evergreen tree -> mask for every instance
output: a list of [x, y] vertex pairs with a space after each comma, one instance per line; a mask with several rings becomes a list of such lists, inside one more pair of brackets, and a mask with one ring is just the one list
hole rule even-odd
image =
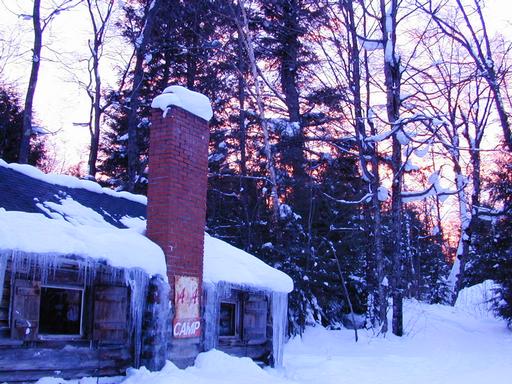
[[10, 89], [3, 87], [0, 90], [0, 157], [8, 162], [16, 162], [18, 158], [19, 147], [19, 143], [21, 139], [23, 123], [23, 112], [17, 95]]
[[477, 226], [473, 227], [475, 241], [474, 248], [475, 252], [466, 281], [466, 285], [473, 285], [488, 279], [494, 280], [499, 286], [496, 290], [496, 296], [493, 302], [496, 313], [508, 321], [509, 326], [512, 326], [512, 167], [511, 156], [507, 153], [497, 160], [498, 168], [488, 179], [486, 183], [490, 192], [490, 207], [483, 211]]
[[[0, 84], [0, 157], [7, 162], [18, 162], [19, 158], [19, 150], [23, 129], [23, 109], [18, 95], [13, 89]], [[43, 166], [46, 159], [46, 152], [44, 139], [33, 130], [29, 146], [28, 163], [35, 166]]]
[[439, 238], [440, 234], [436, 227], [429, 228], [427, 218], [421, 218], [418, 210], [418, 206], [411, 206], [404, 209], [404, 269], [403, 274], [407, 295], [428, 303], [436, 303], [448, 304], [450, 299], [449, 288], [447, 282], [447, 277], [449, 273], [449, 266], [446, 257], [443, 252], [442, 247], [443, 240]]
[[333, 158], [326, 156], [313, 162], [318, 172], [312, 180], [311, 197], [311, 216], [305, 227], [302, 221], [287, 204], [281, 204], [279, 225], [280, 237], [278, 243], [264, 243], [255, 253], [270, 264], [290, 275], [294, 281], [294, 290], [289, 297], [289, 333], [300, 334], [308, 324], [317, 323], [332, 327], [339, 327], [351, 309], [343, 290], [341, 272], [347, 285], [352, 306], [356, 313], [365, 314], [366, 307], [365, 259], [364, 255], [365, 239], [362, 232], [361, 208], [356, 205], [342, 205], [325, 195], [334, 196], [338, 199], [352, 200], [359, 191], [361, 181], [354, 158], [348, 157]]
[[[136, 164], [137, 171], [131, 189], [139, 193], [146, 193], [147, 175], [150, 105], [153, 98], [160, 93], [170, 84], [185, 85], [190, 89], [206, 94], [213, 102], [213, 108], [217, 111], [221, 109], [224, 102], [223, 97], [218, 97], [221, 77], [220, 71], [225, 69], [221, 64], [217, 65], [216, 56], [220, 46], [218, 39], [221, 35], [215, 4], [205, 0], [197, 0], [184, 3], [176, 0], [162, 2], [147, 43], [142, 67], [143, 73], [137, 92], [136, 134], [135, 145], [137, 153]], [[126, 190], [130, 186], [129, 165], [129, 113], [132, 108], [132, 93], [130, 89], [110, 94], [113, 107], [109, 114], [109, 124], [112, 131], [106, 135], [107, 139], [103, 146], [103, 150], [108, 157], [99, 168], [102, 173], [109, 175], [111, 184]], [[125, 17], [121, 26], [126, 39], [135, 44], [144, 24], [144, 13], [148, 9], [145, 1], [136, 1], [125, 6]], [[215, 126], [217, 121], [215, 116], [211, 124]], [[130, 76], [133, 83], [133, 72]]]

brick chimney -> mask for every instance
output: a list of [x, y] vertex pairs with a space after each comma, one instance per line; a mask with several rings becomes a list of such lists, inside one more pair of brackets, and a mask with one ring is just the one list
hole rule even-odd
[[165, 117], [160, 109], [152, 109], [152, 122], [150, 133], [148, 203], [147, 222], [147, 236], [162, 248], [166, 257], [168, 279], [172, 286], [176, 275], [196, 276], [202, 280], [204, 241], [208, 163], [208, 149], [209, 133], [207, 121], [179, 107], [171, 106]]
[[[201, 311], [202, 285], [208, 162], [208, 146], [209, 138], [208, 121], [188, 111], [193, 109], [178, 99], [170, 98], [171, 102], [158, 105], [154, 103], [158, 98], [175, 97], [174, 92], [166, 93], [169, 88], [153, 102], [150, 136], [148, 201], [147, 214], [147, 236], [162, 248], [166, 257], [168, 281], [171, 287], [171, 300], [173, 304], [173, 338], [167, 358], [194, 360], [196, 352], [191, 352], [191, 346], [196, 344], [198, 354], [202, 329]], [[198, 95], [204, 98], [211, 113], [211, 107], [206, 97], [176, 86], [179, 91], [191, 96]], [[187, 365], [191, 362], [184, 361], [182, 365]]]

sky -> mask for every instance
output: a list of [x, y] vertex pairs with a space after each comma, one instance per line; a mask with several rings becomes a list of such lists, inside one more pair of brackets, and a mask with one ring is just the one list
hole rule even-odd
[[[50, 135], [50, 149], [55, 151], [59, 161], [55, 172], [62, 172], [80, 161], [86, 162], [89, 137], [88, 128], [83, 126], [77, 126], [76, 123], [84, 123], [88, 121], [90, 102], [85, 90], [79, 85], [77, 81], [87, 81], [86, 60], [88, 56], [87, 42], [91, 35], [90, 21], [85, 6], [79, 6], [74, 9], [58, 15], [44, 32], [43, 39], [44, 44], [39, 77], [35, 97], [35, 118], [37, 123], [56, 135]], [[26, 20], [16, 14], [30, 14], [32, 2], [26, 1], [0, 0], [0, 35], [5, 39], [11, 38], [19, 48], [16, 57], [11, 58], [0, 75], [0, 79], [14, 84], [24, 98], [30, 71], [30, 51], [33, 41], [31, 20]], [[109, 55], [104, 58], [101, 74], [103, 85], [115, 87], [117, 76], [117, 66], [122, 66], [130, 53], [123, 45], [120, 37], [110, 33], [107, 48]], [[43, 0], [42, 4], [50, 4], [49, 0]]]
[[[80, 161], [86, 163], [89, 135], [87, 127], [79, 126], [73, 123], [83, 123], [88, 121], [89, 107], [89, 100], [85, 92], [77, 83], [77, 78], [85, 82], [87, 73], [84, 69], [86, 64], [83, 60], [88, 56], [87, 41], [90, 35], [90, 23], [85, 6], [80, 6], [56, 17], [47, 30], [43, 38], [46, 46], [43, 51], [39, 78], [35, 98], [35, 116], [38, 123], [50, 132], [57, 132], [50, 137], [51, 150], [55, 151], [59, 161], [54, 172], [63, 172]], [[8, 60], [7, 65], [2, 69], [2, 59], [0, 55], [0, 80], [15, 84], [23, 98], [30, 72], [30, 49], [33, 41], [31, 21], [17, 15], [22, 14], [30, 14], [32, 2], [25, 0], [0, 0], [0, 38], [14, 40], [14, 45], [18, 47], [16, 56]], [[103, 85], [115, 87], [117, 66], [124, 66], [130, 54], [130, 48], [123, 44], [121, 36], [115, 36], [113, 30], [106, 48], [110, 56], [105, 58], [101, 69]], [[493, 31], [512, 35], [512, 3], [508, 0], [487, 0], [488, 26]], [[41, 4], [50, 4], [53, 0], [43, 0]], [[121, 6], [122, 1], [116, 3]]]

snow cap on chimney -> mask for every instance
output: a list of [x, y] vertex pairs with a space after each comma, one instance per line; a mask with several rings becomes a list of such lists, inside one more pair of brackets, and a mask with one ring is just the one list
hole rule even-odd
[[207, 96], [197, 92], [191, 91], [184, 87], [175, 85], [165, 88], [162, 94], [154, 98], [151, 105], [152, 108], [161, 109], [164, 113], [164, 117], [165, 117], [169, 108], [174, 105], [183, 109], [207, 121], [208, 121], [212, 118], [213, 114], [210, 101]]

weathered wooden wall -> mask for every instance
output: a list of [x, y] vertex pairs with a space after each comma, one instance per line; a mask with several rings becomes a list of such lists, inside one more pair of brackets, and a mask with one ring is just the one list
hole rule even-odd
[[[226, 283], [214, 284], [205, 284], [204, 305], [205, 332], [204, 337], [204, 349], [209, 350], [214, 348], [235, 356], [248, 357], [266, 364], [270, 362], [272, 350], [272, 318], [270, 300], [270, 292], [258, 290]], [[238, 328], [235, 336], [225, 337], [219, 336], [219, 311], [221, 302], [238, 302], [240, 313], [236, 327]]]
[[[106, 265], [97, 265], [91, 280], [77, 266], [71, 257], [69, 262], [63, 263], [45, 278], [45, 284], [50, 284], [85, 287], [82, 335], [65, 338], [27, 335], [22, 332], [15, 333], [10, 313], [16, 284], [25, 281], [28, 290], [35, 289], [41, 285], [42, 272], [33, 266], [13, 272], [11, 263], [7, 264], [4, 282], [3, 297], [0, 304], [0, 382], [15, 382], [36, 380], [45, 376], [55, 376], [65, 378], [76, 378], [88, 376], [120, 375], [135, 364], [134, 335], [127, 335], [128, 323], [129, 292], [122, 271], [114, 271]], [[169, 306], [172, 293], [168, 284], [160, 278], [153, 278], [149, 284], [142, 329], [141, 363], [152, 370], [161, 369], [167, 360], [171, 360], [179, 367], [185, 367], [193, 364], [196, 356], [205, 350], [216, 348], [232, 355], [249, 357], [266, 364], [272, 362], [272, 316], [271, 293], [225, 283], [214, 285], [206, 285], [202, 302], [203, 337], [180, 339], [172, 337], [173, 308]], [[219, 336], [219, 314], [220, 302], [238, 302], [240, 312], [236, 335], [227, 337]], [[100, 299], [105, 302], [99, 306], [96, 300]], [[111, 312], [115, 312], [115, 318], [107, 315]]]
[[132, 355], [129, 348], [125, 346], [104, 346], [100, 347], [76, 346], [69, 345], [58, 348], [48, 348], [30, 345], [14, 346], [0, 345], [0, 382], [32, 381], [47, 376], [60, 377], [68, 379], [89, 376], [118, 375], [123, 374], [127, 368], [132, 365]]
[[[77, 378], [89, 376], [121, 375], [134, 364], [134, 350], [133, 335], [129, 335], [129, 292], [122, 270], [114, 270], [110, 267], [102, 264], [95, 265], [94, 270], [86, 273], [79, 266], [77, 258], [70, 257], [47, 273], [36, 263], [19, 264], [15, 265], [10, 258], [4, 276], [3, 296], [0, 305], [0, 382], [20, 382], [33, 381], [46, 376], [69, 378]], [[47, 335], [38, 335], [37, 330], [39, 317], [31, 321], [34, 333], [27, 334], [23, 325], [16, 327], [16, 317], [13, 313], [13, 307], [23, 301], [16, 290], [33, 291], [36, 296], [40, 290], [42, 280], [48, 286], [79, 287], [84, 290], [82, 326], [82, 334], [69, 336]], [[26, 305], [22, 305], [20, 312], [24, 312]], [[38, 300], [32, 304], [40, 305]], [[114, 318], [107, 313], [116, 314]]]

